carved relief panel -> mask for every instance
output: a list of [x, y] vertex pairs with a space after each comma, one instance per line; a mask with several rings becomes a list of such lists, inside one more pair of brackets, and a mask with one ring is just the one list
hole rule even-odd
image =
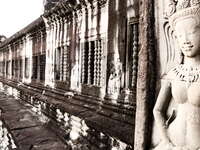
[[199, 133], [200, 126], [199, 121], [200, 115], [200, 108], [198, 104], [200, 100], [199, 96], [200, 81], [199, 76], [200, 68], [200, 45], [199, 41], [200, 35], [200, 0], [175, 0], [177, 1], [169, 0], [157, 2], [159, 10], [156, 12], [157, 26], [157, 37], [159, 37], [158, 44], [158, 58], [160, 65], [158, 70], [159, 74], [158, 82], [161, 82], [161, 88], [159, 92], [153, 112], [155, 120], [155, 126], [153, 132], [153, 146], [155, 150], [171, 150], [176, 149], [195, 150], [200, 148], [199, 139], [200, 141], [200, 131]]

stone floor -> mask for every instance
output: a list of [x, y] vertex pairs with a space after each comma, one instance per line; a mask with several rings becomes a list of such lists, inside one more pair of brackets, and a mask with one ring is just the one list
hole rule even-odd
[[13, 137], [14, 141], [18, 148], [16, 149], [23, 150], [62, 150], [67, 149], [66, 145], [59, 139], [53, 131], [48, 128], [44, 121], [43, 122], [34, 111], [31, 111], [30, 106], [24, 104], [18, 100], [17, 100], [11, 96], [8, 96], [1, 92], [0, 93], [0, 100], [1, 118], [5, 123], [5, 125], [8, 129]]
[[[120, 150], [132, 150], [133, 139], [134, 135], [133, 126], [134, 126], [133, 122], [134, 117], [130, 115], [127, 115], [123, 112], [114, 111], [116, 110], [116, 108], [112, 109], [106, 107], [100, 107], [99, 101], [87, 96], [76, 94], [72, 97], [67, 97], [63, 91], [30, 85], [22, 85], [18, 86], [17, 82], [4, 80], [0, 78], [0, 98], [0, 111], [2, 108], [2, 118], [7, 125], [20, 148], [21, 149], [52, 149], [63, 150], [61, 149], [72, 150], [109, 150], [113, 149]], [[55, 142], [50, 142], [44, 139], [53, 133], [57, 140], [55, 141], [59, 141], [65, 146], [58, 147], [50, 145]], [[32, 137], [23, 143], [23, 137], [25, 138], [35, 134], [36, 137], [47, 130], [49, 132], [43, 135], [45, 136], [37, 137], [35, 143]], [[11, 96], [8, 96], [1, 92], [2, 91], [8, 94], [17, 97], [17, 100]], [[60, 141], [65, 141], [63, 142], [68, 145], [66, 146]], [[37, 131], [36, 126], [41, 130]], [[34, 143], [29, 144], [30, 141]], [[45, 89], [45, 95], [43, 93]], [[29, 128], [31, 129], [31, 134], [30, 132]], [[0, 141], [1, 139], [1, 133], [0, 135]], [[37, 142], [38, 138], [40, 142]]]

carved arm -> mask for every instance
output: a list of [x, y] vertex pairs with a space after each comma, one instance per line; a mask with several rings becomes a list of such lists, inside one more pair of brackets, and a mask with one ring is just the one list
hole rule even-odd
[[160, 133], [162, 142], [165, 142], [170, 143], [169, 136], [168, 138], [167, 133], [166, 116], [166, 112], [168, 108], [169, 104], [170, 101], [172, 97], [171, 92], [171, 83], [169, 81], [165, 81], [162, 85], [156, 102], [155, 106], [153, 110], [154, 117], [155, 119], [156, 125]]

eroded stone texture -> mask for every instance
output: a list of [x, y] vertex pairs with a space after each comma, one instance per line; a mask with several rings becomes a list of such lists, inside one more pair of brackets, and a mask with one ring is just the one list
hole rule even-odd
[[18, 149], [22, 150], [29, 149], [38, 149], [36, 150], [47, 148], [63, 150], [67, 148], [67, 147], [56, 135], [56, 134], [49, 130], [44, 123], [39, 120], [37, 114], [32, 111], [26, 106], [25, 106], [17, 101], [14, 97], [5, 95], [5, 94], [1, 92], [0, 101], [1, 105], [0, 108], [2, 112], [1, 116], [12, 135], [14, 139], [14, 141]]
[[[18, 93], [16, 96], [21, 99], [23, 104], [28, 103], [32, 105], [25, 105], [36, 113], [39, 120], [46, 124], [46, 126], [57, 134], [62, 140], [66, 142], [67, 147], [74, 149], [78, 149], [82, 150], [82, 147], [90, 149], [99, 150], [105, 150], [113, 148], [116, 148], [120, 150], [127, 150], [132, 149], [131, 143], [133, 138], [133, 133], [128, 131], [131, 131], [133, 118], [122, 120], [122, 116], [119, 116], [118, 113], [114, 113], [105, 109], [95, 112], [96, 108], [94, 105], [93, 108], [95, 110], [91, 110], [91, 104], [88, 104], [88, 106], [82, 107], [80, 102], [76, 99], [68, 98], [68, 102], [63, 103], [63, 99], [61, 95], [55, 99], [54, 97], [50, 97], [46, 95], [36, 94], [32, 93], [37, 89], [25, 90], [21, 85], [16, 91], [16, 89], [6, 85], [3, 86], [5, 91], [11, 94]], [[28, 119], [28, 113], [25, 117], [21, 117], [22, 121]], [[28, 120], [26, 124], [30, 124], [33, 122]], [[19, 112], [16, 118], [18, 118], [21, 116]], [[111, 115], [116, 119], [109, 119]], [[43, 114], [47, 114], [46, 118]], [[9, 92], [14, 90], [16, 92]], [[48, 99], [48, 102], [45, 100]], [[34, 125], [31, 127], [35, 127]], [[12, 102], [9, 103], [12, 104]]]
[[138, 57], [139, 58], [138, 63], [138, 74], [137, 83], [136, 114], [135, 136], [134, 147], [135, 150], [142, 150], [146, 149], [150, 146], [151, 132], [152, 112], [152, 108], [154, 99], [155, 89], [155, 77], [156, 69], [155, 71], [156, 65], [155, 60], [155, 52], [154, 45], [155, 47], [154, 30], [154, 15], [153, 2], [152, 0], [146, 1], [140, 0], [139, 3], [139, 10], [140, 14], [139, 23], [139, 33], [143, 33], [139, 35], [139, 43], [140, 45]]
[[60, 1], [58, 0], [43, 0], [44, 10], [44, 11], [48, 11], [54, 7], [55, 7], [55, 5]]

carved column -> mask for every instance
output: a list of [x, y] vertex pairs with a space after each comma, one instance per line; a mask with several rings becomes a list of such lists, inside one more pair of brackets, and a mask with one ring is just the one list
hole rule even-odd
[[154, 36], [154, 16], [153, 12], [154, 5], [153, 7], [154, 1], [152, 0], [139, 0], [139, 30], [140, 32], [139, 37], [139, 41], [140, 47], [138, 55], [138, 66], [137, 89], [136, 112], [136, 119], [135, 117], [136, 122], [134, 122], [135, 126], [135, 131], [134, 150], [143, 150], [148, 149], [148, 146], [150, 146], [152, 117], [153, 116], [152, 111], [153, 104], [152, 104], [155, 98], [155, 68], [156, 58], [154, 46], [155, 41]]
[[60, 78], [63, 82], [64, 77], [63, 79], [64, 72], [63, 69], [64, 58], [64, 54], [63, 41], [63, 29], [64, 31], [63, 27], [64, 29], [63, 22], [63, 18], [60, 18], [59, 23], [60, 21], [60, 30], [59, 41], [59, 45], [61, 53], [60, 58], [61, 63], [59, 64], [61, 64], [60, 67]]
[[52, 49], [49, 51], [51, 51], [50, 55], [51, 59], [51, 69], [50, 74], [51, 78], [50, 80], [53, 88], [54, 85], [55, 77], [55, 67], [54, 69], [55, 61], [55, 57], [56, 43], [56, 39], [57, 27], [56, 20], [54, 15], [50, 16], [52, 17], [52, 40], [51, 38], [52, 42]]
[[9, 74], [8, 78], [11, 79], [12, 75], [12, 47], [13, 46], [9, 45], [9, 60], [8, 58], [9, 62], [7, 68], [8, 66], [8, 76]]
[[50, 75], [49, 77], [50, 73], [50, 59], [51, 43], [52, 43], [51, 40], [52, 31], [52, 27], [49, 16], [48, 18], [43, 17], [44, 23], [45, 21], [46, 31], [46, 59], [45, 74], [45, 85], [49, 85], [50, 83]]
[[38, 64], [37, 68], [38, 66], [37, 73], [37, 80], [40, 80], [40, 75], [41, 65], [39, 64], [41, 64], [40, 60], [41, 62], [40, 57], [42, 53], [42, 49], [43, 41], [42, 42], [43, 36], [42, 31], [40, 28], [39, 35], [38, 34], [40, 42], [38, 43], [40, 43], [39, 47], [40, 45], [38, 52], [39, 50], [39, 54], [37, 58], [38, 63], [37, 66]]
[[60, 70], [61, 64], [61, 56], [63, 56], [59, 53], [61, 53], [60, 44], [60, 32], [61, 28], [60, 23], [60, 18], [57, 14], [55, 17], [56, 31], [56, 35], [55, 39], [56, 43], [55, 50], [56, 56], [55, 60], [57, 68], [57, 72], [59, 75], [59, 79], [57, 80], [61, 80], [61, 68]]
[[[25, 81], [26, 83], [30, 83], [31, 82], [32, 70], [32, 36], [29, 34], [27, 34], [26, 37], [26, 44], [25, 57], [25, 61], [27, 68], [25, 68]], [[26, 73], [27, 71], [27, 75]]]
[[23, 44], [22, 51], [22, 82], [26, 81], [25, 80], [25, 57], [26, 43], [26, 37], [24, 36], [22, 40]]

